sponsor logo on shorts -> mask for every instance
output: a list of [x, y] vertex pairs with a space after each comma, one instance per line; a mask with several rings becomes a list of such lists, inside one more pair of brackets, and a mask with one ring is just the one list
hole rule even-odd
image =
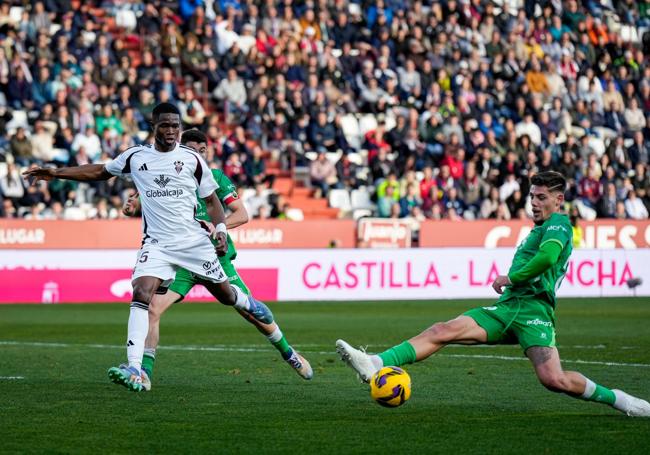
[[213, 268], [218, 262], [218, 260], [216, 259], [212, 261], [205, 261], [203, 264], [204, 271], [205, 270], [209, 270]]
[[169, 197], [180, 198], [184, 194], [183, 189], [179, 188], [180, 189], [169, 189], [157, 190], [159, 189], [151, 190], [147, 190], [145, 193], [146, 196], [152, 198]]
[[221, 267], [217, 258], [212, 261], [205, 261], [202, 266], [206, 271], [204, 276], [209, 276], [215, 275], [217, 281], [222, 281], [225, 277], [225, 273]]
[[491, 311], [495, 311], [497, 308], [497, 306], [485, 306], [481, 308], [483, 308], [483, 309]]
[[214, 276], [217, 281], [223, 281], [225, 276], [225, 275], [222, 269], [213, 269], [211, 270], [206, 271], [205, 276], [210, 276], [217, 273], [218, 271], [218, 275]]
[[528, 320], [525, 324], [535, 326], [542, 325], [547, 327], [551, 327], [552, 326], [552, 322], [548, 321], [543, 321], [538, 318], [532, 320]]

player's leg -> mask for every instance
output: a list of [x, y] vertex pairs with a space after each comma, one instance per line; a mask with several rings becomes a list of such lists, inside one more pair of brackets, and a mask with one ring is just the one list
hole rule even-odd
[[[249, 312], [238, 308], [237, 310], [240, 315], [254, 326], [255, 326], [260, 333], [264, 335], [271, 344], [278, 350], [282, 357], [299, 375], [305, 379], [311, 379], [313, 376], [313, 371], [309, 363], [305, 358], [292, 348], [276, 321], [267, 324], [259, 321]], [[239, 275], [231, 260], [226, 257], [221, 257], [220, 262], [230, 284], [235, 286], [249, 296], [252, 294]]]
[[356, 371], [363, 381], [368, 382], [374, 373], [384, 366], [399, 366], [424, 360], [448, 344], [454, 343], [475, 344], [488, 342], [488, 334], [485, 328], [478, 324], [473, 317], [462, 315], [450, 321], [437, 323], [422, 332], [418, 335], [377, 355], [369, 355], [352, 347], [343, 340], [337, 340], [337, 350], [345, 362]]
[[153, 377], [153, 373], [156, 356], [156, 350], [159, 343], [159, 331], [160, 319], [162, 315], [171, 305], [180, 300], [183, 300], [181, 296], [170, 289], [164, 294], [155, 294], [149, 307], [149, 326], [148, 333], [146, 338], [142, 364], [142, 368], [147, 374], [150, 381]]
[[248, 313], [256, 320], [265, 324], [271, 324], [274, 320], [272, 312], [264, 303], [257, 300], [252, 295], [248, 295], [236, 285], [232, 285], [227, 279], [225, 281], [219, 282], [210, 281], [202, 282], [211, 294], [216, 297], [218, 301], [227, 306], [232, 306], [236, 309]]
[[187, 245], [183, 250], [177, 252], [178, 266], [185, 268], [194, 274], [201, 282], [222, 304], [240, 309], [249, 313], [258, 321], [268, 324], [273, 323], [273, 315], [266, 305], [258, 301], [253, 297], [246, 294], [236, 286], [230, 284], [226, 275], [209, 239], [205, 237], [199, 239], [191, 245]]
[[148, 307], [156, 290], [162, 281], [161, 279], [153, 276], [141, 276], [133, 279], [133, 298], [131, 303], [128, 324], [127, 355], [128, 364], [110, 368], [108, 374], [112, 382], [122, 385], [133, 391], [143, 391], [141, 369], [145, 341], [148, 330]]
[[154, 294], [164, 280], [173, 278], [175, 274], [175, 269], [173, 260], [166, 251], [161, 249], [157, 245], [147, 244], [140, 249], [132, 277], [133, 295], [128, 324], [127, 353], [128, 365], [122, 365], [109, 369], [108, 373], [111, 381], [124, 386], [133, 391], [143, 391], [141, 372], [141, 367], [145, 341], [148, 331], [148, 309]]
[[190, 272], [182, 268], [177, 270], [174, 280], [167, 289], [159, 288], [154, 296], [151, 304], [149, 307], [149, 327], [145, 345], [142, 368], [146, 373], [149, 381], [153, 378], [153, 374], [156, 355], [156, 350], [159, 343], [159, 325], [161, 316], [172, 304], [183, 300], [192, 288], [197, 282], [197, 278]]
[[303, 379], [309, 380], [313, 378], [313, 370], [308, 360], [301, 354], [294, 349], [288, 342], [283, 332], [275, 320], [270, 324], [265, 324], [258, 321], [247, 312], [241, 310], [237, 310], [241, 316], [257, 328], [258, 331], [266, 337], [270, 344], [278, 350], [284, 361], [288, 363]]
[[620, 390], [610, 389], [595, 383], [578, 372], [563, 370], [557, 348], [544, 346], [532, 346], [525, 350], [527, 357], [531, 360], [537, 376], [542, 385], [551, 391], [565, 394], [580, 399], [606, 404], [630, 416], [650, 417], [650, 404], [646, 401], [632, 396]]

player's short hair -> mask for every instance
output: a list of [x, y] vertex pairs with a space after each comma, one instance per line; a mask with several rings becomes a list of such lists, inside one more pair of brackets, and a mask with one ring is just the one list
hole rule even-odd
[[180, 112], [176, 106], [170, 103], [166, 102], [162, 102], [155, 106], [152, 112], [152, 119], [155, 124], [161, 114], [176, 114], [180, 116]]
[[531, 178], [531, 184], [538, 186], [546, 186], [549, 191], [558, 191], [564, 193], [566, 190], [566, 186], [567, 184], [566, 179], [561, 173], [554, 171], [545, 171], [539, 173], [535, 175]]
[[188, 142], [207, 143], [207, 138], [204, 133], [197, 129], [191, 129], [184, 132], [181, 137], [181, 144], [187, 144]]

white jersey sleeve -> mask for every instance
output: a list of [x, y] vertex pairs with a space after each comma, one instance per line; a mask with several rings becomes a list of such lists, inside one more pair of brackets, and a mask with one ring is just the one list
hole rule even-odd
[[219, 188], [219, 186], [215, 180], [210, 169], [204, 159], [200, 155], [196, 154], [197, 160], [197, 168], [194, 174], [197, 184], [199, 197], [204, 198], [209, 196]]
[[114, 159], [105, 164], [105, 169], [111, 174], [115, 176], [121, 176], [131, 174], [131, 160], [134, 154], [141, 150], [143, 148], [140, 146], [135, 146], [129, 148], [123, 152]]

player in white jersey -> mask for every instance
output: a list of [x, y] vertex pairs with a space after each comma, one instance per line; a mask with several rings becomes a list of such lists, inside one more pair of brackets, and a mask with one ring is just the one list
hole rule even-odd
[[[109, 379], [134, 391], [143, 391], [141, 365], [148, 328], [148, 307], [155, 292], [163, 282], [173, 279], [177, 268], [183, 267], [201, 278], [205, 286], [222, 303], [250, 313], [258, 321], [268, 324], [273, 321], [273, 315], [264, 304], [247, 295], [236, 286], [230, 285], [217, 257], [227, 253], [225, 217], [223, 208], [214, 191], [219, 188], [203, 158], [192, 149], [178, 143], [181, 124], [179, 110], [171, 103], [161, 103], [154, 108], [152, 115], [155, 144], [129, 148], [114, 160], [105, 164], [94, 164], [64, 168], [37, 168], [26, 171], [24, 175], [35, 180], [49, 180], [56, 178], [83, 181], [106, 180], [114, 176], [130, 175], [141, 197], [142, 212], [143, 244], [138, 254], [132, 278], [133, 294], [128, 325], [127, 356], [129, 364], [109, 369]], [[205, 202], [212, 224], [198, 221], [194, 218], [197, 193]], [[209, 238], [216, 238], [216, 252]]]

